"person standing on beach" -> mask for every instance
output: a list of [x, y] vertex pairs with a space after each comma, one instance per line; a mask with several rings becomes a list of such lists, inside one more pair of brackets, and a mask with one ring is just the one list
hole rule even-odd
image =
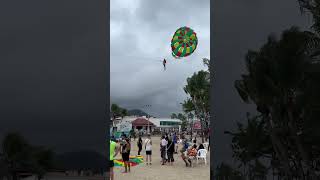
[[148, 134], [147, 139], [145, 141], [146, 159], [146, 163], [148, 166], [148, 164], [152, 165], [152, 161], [151, 157], [152, 153], [152, 142], [150, 134]]
[[160, 145], [160, 149], [161, 147], [160, 151], [161, 151], [162, 164], [163, 166], [166, 162], [166, 158], [167, 160], [166, 155], [167, 157], [166, 148], [168, 143], [165, 137], [163, 135], [162, 138]]
[[114, 164], [114, 159], [117, 155], [119, 151], [119, 149], [116, 142], [114, 140], [110, 140], [110, 159], [109, 163], [110, 169], [110, 180], [114, 180], [114, 168], [113, 170]]
[[177, 136], [175, 132], [173, 136], [174, 149], [174, 153], [177, 154], [178, 148], [178, 143], [177, 140], [178, 142], [177, 137]]
[[174, 160], [173, 156], [175, 148], [174, 150], [174, 143], [171, 137], [168, 139], [167, 149], [165, 150], [167, 150], [167, 154], [169, 165], [173, 165]]
[[130, 139], [128, 138], [126, 138], [123, 145], [122, 146], [121, 150], [122, 158], [124, 163], [125, 171], [123, 173], [131, 172], [130, 171], [130, 165], [129, 160], [131, 148]]
[[142, 142], [143, 144], [142, 139], [140, 135], [137, 143], [138, 149], [138, 155], [140, 155], [142, 148]]

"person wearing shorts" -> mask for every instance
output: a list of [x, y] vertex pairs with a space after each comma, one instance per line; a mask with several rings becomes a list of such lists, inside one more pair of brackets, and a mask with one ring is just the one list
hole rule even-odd
[[147, 139], [145, 141], [146, 159], [146, 164], [148, 165], [150, 164], [151, 166], [152, 162], [151, 156], [152, 154], [152, 145], [151, 136], [152, 135], [148, 134]]
[[122, 157], [124, 163], [125, 171], [123, 173], [131, 172], [130, 171], [130, 166], [129, 159], [130, 155], [131, 147], [130, 139], [128, 138], [126, 138], [123, 143], [121, 151]]

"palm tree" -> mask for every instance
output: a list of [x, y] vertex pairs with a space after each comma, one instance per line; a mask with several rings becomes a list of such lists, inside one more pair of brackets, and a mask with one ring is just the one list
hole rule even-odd
[[33, 147], [32, 149], [33, 161], [33, 171], [36, 175], [37, 173], [38, 180], [42, 179], [46, 173], [48, 171], [52, 168], [54, 167], [54, 155], [52, 151], [52, 150], [49, 149], [44, 147]]
[[123, 109], [125, 108], [121, 109], [121, 114], [120, 112], [122, 119], [123, 117], [128, 115], [128, 113], [127, 109]]
[[215, 175], [215, 179], [218, 180], [244, 180], [244, 179], [239, 172], [233, 169], [230, 165], [223, 163], [221, 163], [221, 164], [217, 166]]
[[174, 113], [171, 114], [171, 119], [177, 119], [179, 117]]
[[300, 10], [303, 12], [307, 12], [311, 13], [311, 14], [313, 18], [313, 22], [312, 29], [314, 29], [318, 34], [320, 31], [320, 16], [319, 18], [320, 10], [320, 1], [318, 0], [297, 0], [300, 6]]
[[44, 176], [46, 172], [54, 166], [53, 161], [53, 153], [51, 150], [41, 147], [35, 147], [30, 145], [20, 134], [16, 133], [8, 133], [5, 137], [2, 143], [1, 164], [8, 174], [6, 176], [13, 180], [18, 180], [19, 178], [18, 174], [20, 170], [27, 171], [37, 174], [39, 180]]
[[204, 136], [203, 138], [204, 129], [207, 123], [205, 122], [209, 120], [209, 94], [210, 82], [208, 78], [208, 72], [204, 71], [199, 71], [189, 78], [187, 78], [187, 84], [184, 88], [185, 93], [189, 95], [191, 98], [186, 102], [190, 103], [190, 101], [193, 105], [194, 111], [195, 111], [195, 115], [199, 118], [201, 122], [202, 142], [204, 142]]
[[[256, 105], [257, 109], [261, 114], [264, 122], [266, 123], [276, 157], [279, 158], [282, 168], [289, 179], [295, 171], [292, 170], [292, 156], [296, 157], [293, 163], [301, 167], [299, 172], [301, 177], [305, 177], [306, 173], [313, 174], [315, 177], [310, 152], [307, 148], [309, 147], [299, 135], [301, 131], [300, 125], [300, 121], [306, 118], [303, 111], [309, 111], [302, 104], [302, 100], [311, 94], [306, 93], [306, 84], [310, 83], [311, 76], [308, 75], [310, 67], [314, 67], [310, 58], [309, 50], [310, 48], [309, 43], [312, 38], [309, 32], [302, 32], [297, 28], [294, 27], [283, 32], [280, 41], [274, 37], [270, 36], [267, 43], [258, 51], [248, 51], [246, 59], [247, 74], [242, 75], [242, 79], [235, 82], [235, 86], [239, 94], [244, 101], [248, 103], [252, 102]], [[294, 149], [298, 154], [293, 155], [289, 149]]]
[[7, 167], [5, 168], [8, 169], [9, 176], [13, 179], [11, 180], [16, 180], [19, 178], [18, 175], [19, 170], [26, 169], [28, 169], [31, 161], [30, 147], [26, 140], [20, 135], [17, 133], [10, 133], [5, 136], [5, 137], [2, 143], [2, 158]]
[[116, 117], [120, 116], [121, 112], [120, 114], [121, 110], [121, 108], [116, 104], [112, 104], [111, 107], [111, 111], [113, 119], [116, 119]]
[[264, 159], [264, 160], [272, 158], [271, 154], [273, 153], [270, 141], [266, 127], [264, 122], [262, 121], [260, 116], [255, 116], [253, 117], [247, 116], [247, 122], [246, 126], [243, 124], [238, 122], [237, 125], [238, 127], [236, 132], [230, 132], [226, 131], [225, 133], [232, 136], [232, 143], [231, 145], [233, 153], [233, 157], [241, 163], [239, 168], [243, 167], [243, 175], [250, 177], [251, 169], [249, 168], [254, 166], [250, 162], [255, 162], [260, 159]]

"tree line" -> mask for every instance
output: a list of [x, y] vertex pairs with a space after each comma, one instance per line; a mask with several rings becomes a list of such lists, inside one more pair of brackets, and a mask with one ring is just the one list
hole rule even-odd
[[187, 129], [189, 124], [192, 132], [193, 124], [193, 120], [195, 116], [200, 121], [201, 125], [201, 136], [202, 142], [209, 137], [208, 131], [210, 124], [210, 95], [209, 97], [210, 89], [210, 60], [206, 58], [203, 58], [203, 64], [209, 69], [196, 72], [190, 77], [186, 79], [187, 84], [183, 87], [183, 91], [189, 96], [182, 104], [181, 102], [182, 108], [184, 113], [177, 113], [179, 114], [173, 113], [170, 118], [176, 118], [181, 120], [182, 124], [181, 126], [183, 130]]
[[39, 180], [42, 179], [47, 172], [55, 167], [54, 154], [52, 150], [48, 148], [39, 146], [35, 146], [28, 143], [24, 137], [17, 133], [8, 133], [4, 138], [1, 145], [0, 158], [0, 179], [5, 177], [9, 180], [16, 180], [20, 179], [18, 175], [22, 172], [25, 172], [35, 174]]

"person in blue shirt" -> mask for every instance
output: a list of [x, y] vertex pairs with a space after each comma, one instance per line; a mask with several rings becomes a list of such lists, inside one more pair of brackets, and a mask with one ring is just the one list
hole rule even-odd
[[173, 136], [174, 149], [174, 153], [177, 154], [177, 153], [178, 147], [177, 149], [178, 146], [177, 141], [177, 137], [175, 132]]

